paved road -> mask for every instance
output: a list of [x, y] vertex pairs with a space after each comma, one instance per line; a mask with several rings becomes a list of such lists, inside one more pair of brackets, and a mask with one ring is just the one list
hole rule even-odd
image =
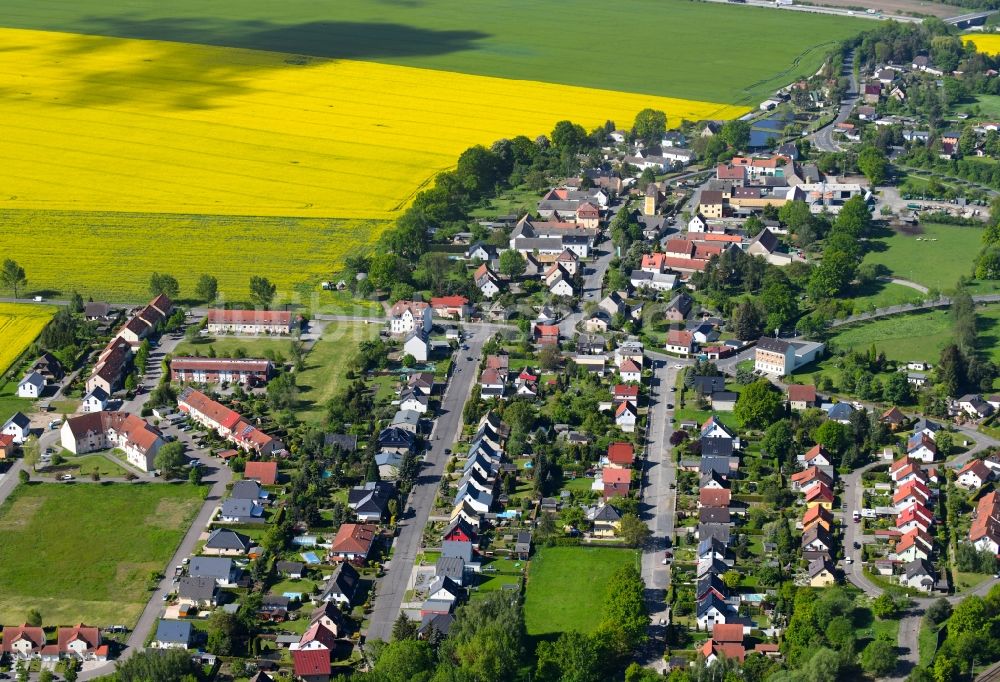
[[425, 464], [409, 497], [407, 506], [399, 522], [399, 532], [394, 544], [393, 555], [386, 567], [386, 575], [378, 582], [375, 601], [366, 638], [389, 641], [393, 624], [399, 613], [422, 538], [448, 457], [443, 450], [451, 448], [461, 432], [463, 408], [470, 394], [476, 375], [483, 344], [488, 337], [481, 332], [467, 338], [469, 351], [459, 350], [455, 357], [452, 376], [444, 394], [439, 415], [435, 423]]
[[852, 563], [843, 565], [845, 576], [849, 581], [861, 589], [868, 595], [874, 597], [883, 591], [864, 575], [862, 558], [863, 552], [862, 548], [855, 549], [853, 543], [857, 542], [863, 546], [865, 540], [870, 538], [861, 533], [861, 524], [852, 522], [853, 510], [860, 510], [863, 506], [863, 491], [864, 487], [861, 483], [861, 478], [864, 473], [880, 465], [884, 465], [885, 461], [877, 460], [842, 477], [843, 491], [842, 498], [846, 506], [843, 512], [842, 522], [844, 526], [843, 542], [844, 550], [844, 557], [852, 557]]
[[[610, 239], [606, 238], [595, 246], [594, 252], [597, 256], [595, 260], [586, 264], [585, 273], [583, 277], [583, 288], [580, 299], [582, 309], [582, 304], [599, 302], [602, 298], [602, 290], [605, 274], [614, 255], [614, 247]], [[560, 334], [566, 338], [572, 338], [576, 332], [576, 328], [583, 318], [582, 310], [575, 310], [559, 321]]]
[[[842, 319], [830, 321], [828, 328], [834, 328], [854, 323], [918, 311], [950, 306], [951, 298], [942, 295], [935, 301], [924, 301], [917, 304], [904, 304], [877, 309], [871, 312], [859, 313]], [[993, 303], [1000, 302], [1000, 294], [986, 294], [971, 297], [975, 303]]]
[[[201, 534], [205, 529], [226, 492], [226, 486], [232, 481], [233, 473], [219, 458], [206, 456], [201, 459], [204, 463], [204, 475], [203, 482], [212, 485], [201, 509], [192, 523], [164, 571], [166, 576], [151, 596], [129, 637], [119, 659], [125, 659], [137, 650], [141, 650], [146, 640], [152, 632], [163, 611], [163, 596], [172, 591], [172, 567], [181, 564], [183, 559], [192, 555]], [[81, 672], [78, 679], [84, 682], [112, 672], [114, 668], [114, 662], [109, 662], [100, 666], [91, 668]]]
[[841, 146], [833, 138], [836, 124], [841, 123], [847, 120], [858, 99], [858, 84], [854, 74], [853, 64], [854, 54], [852, 50], [844, 60], [841, 76], [849, 79], [848, 87], [841, 102], [837, 115], [831, 123], [813, 133], [810, 138], [818, 151], [831, 152], [841, 151]]
[[0, 477], [0, 505], [3, 504], [19, 483], [19, 473], [24, 467], [24, 463], [23, 459], [17, 458], [11, 465], [5, 474]]
[[675, 362], [653, 359], [654, 374], [650, 384], [649, 399], [650, 403], [642, 497], [644, 505], [642, 517], [652, 532], [650, 540], [644, 548], [641, 563], [641, 573], [646, 585], [647, 600], [651, 617], [651, 644], [648, 663], [662, 665], [664, 628], [659, 625], [661, 619], [669, 624], [669, 606], [666, 602], [666, 593], [671, 577], [670, 564], [663, 565], [664, 550], [670, 547], [675, 525], [676, 490], [676, 468], [669, 440], [673, 415], [673, 395], [670, 389], [675, 386], [678, 369]]

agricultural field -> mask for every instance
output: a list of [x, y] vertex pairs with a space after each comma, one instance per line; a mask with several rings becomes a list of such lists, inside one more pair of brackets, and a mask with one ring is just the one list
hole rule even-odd
[[883, 239], [878, 240], [865, 256], [864, 263], [882, 263], [897, 277], [910, 280], [922, 285], [942, 291], [954, 288], [960, 277], [971, 276], [972, 263], [981, 247], [982, 232], [981, 228], [936, 224], [922, 224], [920, 234], [910, 234], [898, 231]]
[[0, 374], [5, 373], [10, 366], [35, 340], [58, 309], [52, 306], [0, 303]]
[[600, 623], [605, 597], [605, 587], [618, 567], [637, 561], [638, 554], [632, 550], [608, 548], [560, 547], [544, 547], [537, 552], [529, 566], [525, 600], [525, 621], [529, 635], [550, 635], [572, 630], [588, 633], [594, 631]]
[[[173, 0], [169, 3], [141, 0], [124, 3], [100, 0], [5, 0], [2, 24], [9, 27], [232, 47], [406, 66], [507, 79], [548, 82], [574, 86], [754, 106], [788, 82], [819, 69], [825, 47], [873, 26], [862, 19], [673, 0], [620, 0], [612, 9], [618, 17], [642, 18], [628, 23], [628, 30], [609, 30], [607, 3], [583, 0], [572, 5], [572, 30], [567, 30], [566, 4], [554, 0], [509, 0], [499, 13], [493, 0], [423, 0], [419, 2], [287, 0], [278, 4], [269, 0]], [[732, 49], [733, 40], [750, 36], [767, 50]], [[483, 108], [493, 112], [504, 100], [503, 93], [495, 93]]]
[[991, 55], [1000, 54], [1000, 34], [963, 34], [961, 37], [964, 42], [972, 42], [978, 51]]
[[[328, 292], [319, 292], [317, 283], [330, 277], [335, 264], [354, 248], [374, 241], [387, 224], [383, 221], [271, 217], [248, 217], [141, 213], [30, 211], [0, 209], [0, 219], [6, 229], [0, 232], [0, 249], [17, 255], [18, 262], [26, 269], [30, 290], [65, 298], [74, 289], [86, 297], [116, 301], [147, 300], [148, 277], [153, 271], [168, 272], [178, 279], [182, 299], [192, 295], [200, 273], [208, 273], [218, 277], [220, 300], [246, 300], [250, 275], [263, 273], [277, 285], [280, 297], [325, 310], [334, 297]], [[372, 314], [367, 308], [359, 314]], [[274, 267], [279, 258], [282, 267]]]
[[38, 608], [46, 625], [85, 623], [91, 625], [134, 624], [147, 600], [146, 582], [152, 572], [162, 572], [196, 511], [200, 508], [206, 488], [182, 484], [46, 484], [20, 485], [0, 508], [0, 585], [0, 623], [23, 623], [29, 609]]

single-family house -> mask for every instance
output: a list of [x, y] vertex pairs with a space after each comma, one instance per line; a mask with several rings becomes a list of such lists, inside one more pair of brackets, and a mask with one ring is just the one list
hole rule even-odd
[[928, 593], [932, 591], [936, 580], [934, 570], [928, 561], [924, 559], [916, 559], [906, 564], [900, 577], [900, 585]]
[[30, 421], [25, 415], [20, 412], [15, 412], [4, 424], [0, 432], [13, 437], [13, 443], [19, 445], [24, 443], [30, 435], [31, 430]]
[[341, 561], [366, 562], [377, 537], [377, 526], [370, 524], [345, 523], [341, 525], [331, 545], [329, 553], [332, 560]]
[[812, 385], [790, 384], [787, 389], [787, 399], [792, 410], [805, 410], [816, 406], [817, 400], [816, 387]]
[[195, 556], [189, 564], [189, 577], [204, 577], [212, 579], [221, 587], [231, 587], [237, 585], [243, 570], [229, 558]]
[[969, 490], [977, 490], [993, 478], [991, 469], [980, 459], [973, 459], [966, 464], [959, 472], [956, 478], [956, 483], [961, 486]]
[[162, 619], [158, 621], [156, 632], [150, 644], [151, 648], [166, 649], [189, 649], [193, 642], [193, 625], [190, 621], [168, 620]]
[[252, 546], [252, 542], [249, 536], [227, 529], [219, 529], [212, 530], [201, 552], [207, 555], [228, 556], [242, 556], [247, 554]]
[[809, 562], [808, 570], [809, 584], [812, 587], [825, 587], [834, 584], [836, 580], [833, 567], [829, 560], [821, 558], [816, 558]]
[[415, 329], [406, 336], [403, 345], [403, 354], [412, 356], [418, 362], [426, 362], [430, 355], [430, 343], [426, 332], [421, 329]]
[[17, 393], [18, 397], [32, 399], [36, 399], [40, 397], [44, 391], [47, 385], [47, 380], [39, 372], [31, 371], [20, 381], [17, 387]]
[[340, 563], [330, 576], [319, 599], [324, 602], [332, 602], [349, 607], [354, 605], [360, 581], [360, 575], [352, 565], [346, 561]]

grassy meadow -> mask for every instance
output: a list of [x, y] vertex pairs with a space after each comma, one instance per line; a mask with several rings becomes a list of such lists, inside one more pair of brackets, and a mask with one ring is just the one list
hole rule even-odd
[[0, 303], [0, 374], [5, 373], [10, 366], [35, 340], [55, 313], [57, 309], [51, 306], [44, 306], [21, 304]]
[[203, 500], [206, 488], [182, 484], [47, 484], [19, 485], [0, 509], [0, 623], [22, 623], [31, 608], [38, 608], [46, 625], [85, 623], [90, 625], [133, 624], [148, 600], [147, 583], [151, 572], [163, 571]]
[[307, 354], [304, 361], [305, 367], [302, 371], [296, 374], [296, 381], [299, 388], [300, 408], [296, 414], [302, 421], [319, 423], [324, 419], [326, 403], [347, 385], [346, 373], [348, 366], [354, 360], [358, 344], [362, 341], [378, 337], [379, 325], [331, 322], [325, 329], [322, 337]]
[[594, 631], [600, 623], [608, 580], [619, 567], [637, 561], [637, 551], [611, 548], [557, 547], [546, 547], [539, 550], [532, 559], [529, 567], [524, 608], [527, 631], [531, 635], [550, 635], [572, 630], [588, 633]]
[[[861, 19], [672, 0], [623, 0], [611, 6], [594, 0], [575, 2], [568, 14], [566, 5], [555, 0], [509, 0], [500, 12], [493, 0], [449, 0], [322, 2], [311, 0], [214, 0], [210, 3], [194, 0], [112, 2], [107, 0], [6, 0], [1, 24], [10, 27], [244, 48], [423, 68], [508, 79], [550, 82], [575, 86], [754, 106], [797, 76], [814, 74], [821, 64], [824, 47], [871, 27]], [[499, 92], [482, 109], [490, 112], [505, 101]], [[608, 19], [627, 19], [627, 28], [612, 28]], [[733, 46], [750, 38], [761, 49]]]
[[972, 263], [981, 247], [982, 228], [927, 223], [921, 225], [922, 233], [913, 235], [897, 232], [875, 242], [875, 247], [865, 255], [864, 262], [883, 264], [896, 276], [939, 290], [953, 289], [961, 276], [971, 276]]

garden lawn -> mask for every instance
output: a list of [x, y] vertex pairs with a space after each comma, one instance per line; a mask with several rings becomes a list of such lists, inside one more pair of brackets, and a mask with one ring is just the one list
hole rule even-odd
[[943, 309], [923, 312], [893, 316], [855, 325], [840, 331], [829, 339], [829, 344], [838, 349], [867, 350], [873, 345], [890, 360], [937, 362], [941, 349], [952, 340], [952, 325], [949, 313]]
[[588, 633], [596, 630], [602, 616], [606, 585], [613, 573], [620, 567], [637, 561], [638, 553], [632, 550], [605, 548], [565, 547], [546, 547], [539, 550], [530, 563], [526, 588], [525, 613], [527, 632], [531, 635], [547, 635], [573, 630]]
[[[910, 280], [940, 291], [953, 289], [961, 276], [970, 276], [974, 259], [981, 248], [982, 229], [977, 227], [945, 225], [928, 223], [922, 224], [923, 234], [909, 235], [896, 231], [891, 236], [875, 241], [885, 250], [872, 250], [865, 255], [863, 263], [882, 263], [897, 277]], [[915, 290], [912, 295], [919, 295]]]
[[207, 488], [183, 484], [79, 484], [35, 484], [17, 487], [0, 510], [0, 623], [22, 623], [31, 608], [38, 608], [46, 625], [85, 623], [91, 625], [134, 624], [149, 597], [147, 585], [151, 573], [163, 571], [201, 504]]
[[31, 410], [32, 406], [32, 401], [28, 399], [18, 397], [16, 392], [18, 381], [14, 380], [0, 385], [0, 424], [4, 423], [8, 419], [16, 412], [27, 412]]
[[300, 407], [296, 414], [299, 419], [308, 422], [320, 422], [324, 417], [326, 403], [346, 385], [346, 372], [356, 355], [358, 345], [361, 341], [377, 338], [379, 329], [378, 325], [337, 322], [331, 322], [325, 329], [321, 338], [305, 357], [305, 368], [296, 375], [296, 382], [299, 389]]
[[919, 302], [924, 298], [923, 294], [913, 288], [888, 282], [877, 282], [855, 290], [850, 298], [853, 304], [853, 313], [860, 313], [907, 303]]
[[217, 357], [234, 357], [237, 350], [242, 350], [247, 358], [264, 358], [264, 353], [270, 351], [280, 355], [287, 361], [291, 356], [291, 346], [295, 341], [291, 337], [275, 338], [265, 336], [255, 337], [242, 337], [220, 336], [200, 338], [193, 341], [184, 340], [180, 342], [173, 353], [175, 357], [179, 356], [199, 354], [204, 357], [209, 355], [209, 348], [213, 349]]

